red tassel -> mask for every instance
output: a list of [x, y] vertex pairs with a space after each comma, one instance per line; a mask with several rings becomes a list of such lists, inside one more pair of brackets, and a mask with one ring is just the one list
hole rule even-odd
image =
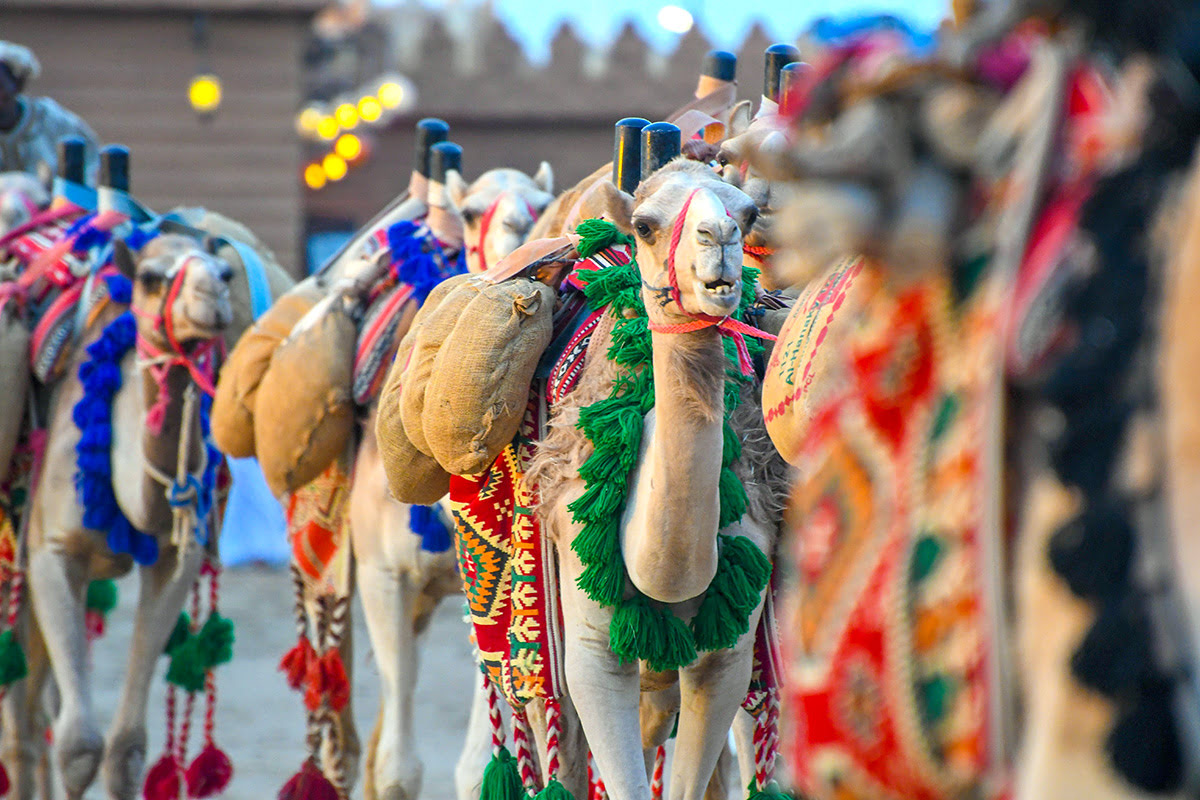
[[192, 798], [207, 798], [221, 793], [227, 786], [232, 778], [233, 769], [229, 756], [215, 745], [210, 743], [196, 757], [186, 771], [186, 777], [188, 796]]
[[299, 772], [286, 782], [277, 796], [277, 800], [340, 800], [337, 790], [315, 765], [312, 761], [308, 760], [304, 763]]
[[319, 708], [326, 695], [326, 678], [321, 659], [314, 654], [308, 662], [304, 679], [306, 707], [310, 710], [315, 710]]
[[301, 635], [296, 645], [286, 653], [281, 661], [279, 668], [285, 672], [288, 685], [293, 689], [299, 690], [303, 686], [311, 664], [317, 660], [316, 654], [307, 636]]
[[180, 779], [181, 768], [174, 754], [166, 753], [147, 772], [144, 784], [143, 793], [144, 800], [176, 800], [180, 795], [181, 786]]
[[321, 669], [324, 681], [324, 688], [329, 704], [333, 711], [340, 712], [345, 708], [350, 699], [350, 687], [348, 678], [339, 649], [332, 648], [325, 652], [321, 659], [322, 664]]
[[10, 789], [10, 780], [7, 771], [2, 763], [0, 763], [0, 797], [6, 796]]

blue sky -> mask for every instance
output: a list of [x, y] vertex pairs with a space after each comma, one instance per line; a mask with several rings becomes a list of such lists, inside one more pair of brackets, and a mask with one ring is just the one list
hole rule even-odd
[[[525, 46], [531, 58], [541, 60], [547, 56], [549, 40], [563, 20], [571, 22], [584, 40], [595, 46], [603, 46], [614, 38], [626, 19], [633, 19], [647, 40], [664, 50], [670, 50], [678, 37], [659, 26], [656, 19], [660, 7], [669, 2], [682, 6], [690, 12], [710, 40], [719, 47], [736, 47], [755, 20], [761, 20], [770, 36], [785, 39], [794, 37], [815, 19], [822, 16], [844, 17], [876, 12], [889, 12], [903, 17], [917, 28], [933, 28], [948, 12], [949, 0], [754, 0], [578, 0], [574, 2], [548, 2], [544, 0], [491, 0], [495, 12]], [[478, 5], [481, 0], [423, 0], [428, 5], [434, 7]], [[397, 0], [375, 0], [386, 4]]]

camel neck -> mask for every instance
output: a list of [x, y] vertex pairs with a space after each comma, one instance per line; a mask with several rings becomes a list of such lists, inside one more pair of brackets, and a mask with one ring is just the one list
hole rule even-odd
[[723, 448], [725, 355], [720, 335], [715, 327], [682, 334], [652, 333], [655, 405], [652, 420], [643, 434], [643, 456], [626, 516], [623, 547], [628, 571], [636, 587], [650, 597], [666, 602], [678, 602], [702, 594], [715, 573], [719, 516], [719, 483]]
[[148, 516], [158, 519], [170, 519], [170, 508], [166, 501], [164, 486], [152, 473], [176, 479], [179, 466], [179, 453], [185, 429], [188, 435], [187, 469], [190, 474], [196, 474], [203, 465], [204, 449], [198, 414], [192, 413], [190, 418], [185, 419], [185, 394], [192, 381], [187, 369], [175, 364], [156, 374], [154, 367], [146, 366], [140, 370], [142, 406], [139, 418], [142, 424], [141, 449], [144, 463], [151, 468], [144, 470], [145, 491], [143, 496], [150, 507], [146, 509]]

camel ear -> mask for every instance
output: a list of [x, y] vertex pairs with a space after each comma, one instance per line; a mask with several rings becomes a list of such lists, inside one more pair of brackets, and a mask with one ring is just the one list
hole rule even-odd
[[136, 278], [137, 271], [136, 258], [133, 252], [124, 241], [119, 238], [114, 239], [113, 263], [123, 275], [132, 281]]
[[749, 127], [752, 119], [751, 108], [751, 101], [747, 100], [742, 100], [735, 105], [730, 113], [727, 138], [731, 138], [745, 132]]
[[603, 210], [602, 217], [616, 224], [623, 232], [630, 232], [633, 206], [633, 197], [619, 189], [609, 181], [603, 181], [600, 185], [600, 204]]
[[445, 181], [445, 186], [447, 195], [457, 209], [461, 210], [466, 196], [468, 192], [469, 186], [457, 170], [450, 170], [446, 172]]
[[554, 179], [552, 167], [547, 161], [542, 161], [533, 179], [540, 189], [549, 194], [553, 194], [553, 189]]

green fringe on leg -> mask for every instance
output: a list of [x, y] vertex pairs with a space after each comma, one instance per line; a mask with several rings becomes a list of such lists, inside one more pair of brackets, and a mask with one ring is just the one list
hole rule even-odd
[[557, 779], [552, 777], [541, 791], [535, 795], [534, 800], [576, 800], [573, 796]]
[[90, 582], [87, 589], [85, 606], [87, 610], [95, 611], [103, 615], [107, 615], [116, 607], [118, 599], [118, 591], [116, 583], [111, 580], [95, 580]]
[[610, 647], [622, 662], [645, 660], [651, 670], [660, 672], [680, 668], [696, 660], [696, 650], [691, 633], [686, 623], [667, 609], [653, 603], [640, 593], [616, 607], [610, 626]]
[[761, 789], [758, 788], [756, 779], [752, 779], [748, 787], [748, 796], [747, 800], [795, 800], [792, 796], [782, 790], [776, 781], [770, 781]]
[[577, 586], [592, 600], [603, 606], [617, 606], [622, 602], [627, 576], [624, 564], [618, 553], [618, 557], [596, 562], [587, 566], [577, 580]]

